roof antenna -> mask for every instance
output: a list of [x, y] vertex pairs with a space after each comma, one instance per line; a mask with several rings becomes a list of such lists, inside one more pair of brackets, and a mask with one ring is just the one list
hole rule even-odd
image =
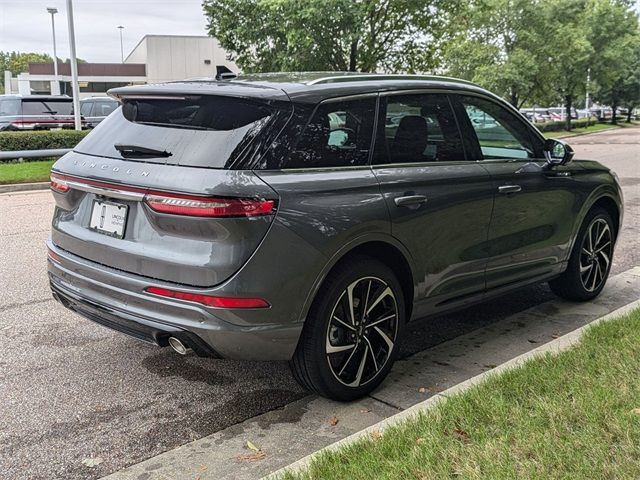
[[223, 65], [216, 65], [216, 74], [215, 79], [219, 81], [230, 80], [236, 78], [237, 78], [238, 75], [232, 72], [230, 69]]

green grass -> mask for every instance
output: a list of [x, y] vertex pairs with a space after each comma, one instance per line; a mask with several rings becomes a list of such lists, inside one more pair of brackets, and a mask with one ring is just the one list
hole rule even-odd
[[49, 180], [51, 167], [56, 159], [19, 163], [14, 163], [0, 164], [0, 184], [26, 183], [47, 181]]
[[576, 128], [572, 129], [570, 132], [565, 130], [559, 131], [549, 132], [545, 132], [544, 136], [548, 138], [559, 138], [568, 137], [579, 134], [586, 133], [593, 133], [597, 132], [611, 129], [615, 128], [619, 128], [619, 126], [615, 125], [599, 123], [598, 124], [592, 125], [588, 127]]
[[309, 470], [301, 474], [285, 474], [283, 479], [422, 479], [460, 478], [471, 479], [515, 479], [640, 478], [640, 309], [632, 314], [588, 329], [580, 344], [555, 356], [550, 354], [530, 361], [521, 367], [489, 378], [486, 382], [450, 398], [425, 414], [388, 430], [379, 438], [369, 438], [336, 452], [324, 454], [312, 462]]

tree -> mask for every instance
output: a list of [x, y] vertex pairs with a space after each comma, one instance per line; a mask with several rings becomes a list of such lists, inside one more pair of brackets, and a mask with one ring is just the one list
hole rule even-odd
[[638, 22], [629, 0], [547, 0], [547, 11], [550, 33], [547, 47], [552, 60], [549, 70], [550, 83], [554, 91], [558, 93], [562, 99], [567, 113], [567, 130], [571, 129], [570, 112], [577, 98], [585, 94], [587, 71], [591, 72], [591, 79], [599, 92], [609, 91], [612, 95], [610, 101], [617, 102], [619, 77], [624, 62], [625, 52], [633, 37], [638, 35]]
[[246, 72], [339, 70], [371, 72], [380, 69], [413, 71], [434, 69], [437, 64], [437, 43], [444, 35], [444, 29], [450, 25], [447, 20], [460, 1], [434, 0], [204, 0], [203, 6], [208, 22], [208, 30], [233, 57], [237, 64]]
[[13, 76], [23, 72], [28, 71], [28, 64], [31, 62], [52, 62], [52, 57], [47, 54], [43, 54], [31, 52], [27, 52], [23, 53], [19, 52], [8, 52], [0, 51], [0, 82], [4, 93], [4, 71], [10, 71]]
[[589, 17], [591, 36], [591, 41], [596, 52], [593, 59], [591, 68], [594, 72], [597, 86], [596, 97], [600, 102], [612, 107], [612, 124], [618, 123], [616, 113], [619, 107], [628, 102], [632, 103], [638, 80], [637, 71], [640, 52], [640, 35], [637, 15], [632, 9], [632, 4], [625, 0], [598, 1], [593, 7], [593, 13]]
[[537, 97], [537, 92], [544, 92], [546, 56], [544, 52], [544, 42], [547, 31], [544, 24], [545, 20], [540, 8], [541, 0], [473, 0], [467, 4], [466, 9], [459, 11], [455, 23], [459, 31], [444, 47], [444, 61], [448, 74], [473, 81], [503, 96], [517, 108]]

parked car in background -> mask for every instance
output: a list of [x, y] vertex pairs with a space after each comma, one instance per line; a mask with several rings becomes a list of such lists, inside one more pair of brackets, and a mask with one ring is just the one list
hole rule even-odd
[[547, 139], [507, 102], [472, 83], [439, 77], [325, 73], [258, 75], [226, 81], [190, 81], [111, 89], [123, 105], [52, 167], [51, 186], [56, 205], [48, 246], [48, 274], [54, 297], [68, 308], [97, 323], [183, 354], [250, 360], [289, 360], [296, 379], [310, 390], [334, 399], [350, 400], [371, 392], [389, 373], [411, 321], [468, 306], [530, 284], [547, 281], [556, 295], [576, 301], [592, 300], [600, 293], [607, 279], [622, 216], [621, 188], [608, 168], [594, 161], [572, 161], [572, 148], [559, 140]]
[[81, 108], [81, 114], [85, 120], [87, 128], [93, 128], [96, 126], [110, 114], [118, 108], [119, 104], [116, 100], [110, 97], [91, 97], [80, 100]]
[[0, 95], [0, 131], [41, 130], [63, 128], [74, 128], [73, 105], [72, 98], [67, 96], [55, 96], [33, 95], [28, 96], [14, 95]]
[[520, 113], [522, 113], [527, 119], [533, 123], [543, 123], [551, 121], [551, 116], [549, 112], [545, 108], [539, 107], [534, 108], [524, 108], [520, 109]]

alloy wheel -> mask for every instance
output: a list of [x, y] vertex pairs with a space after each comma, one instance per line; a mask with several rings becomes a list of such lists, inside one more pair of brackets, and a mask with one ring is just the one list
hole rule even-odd
[[326, 334], [326, 356], [332, 373], [339, 382], [350, 387], [358, 387], [364, 385], [374, 379], [387, 363], [395, 346], [398, 330], [398, 309], [395, 296], [390, 286], [380, 278], [372, 277], [365, 277], [352, 282], [341, 294], [333, 308]]
[[592, 292], [600, 288], [606, 278], [610, 266], [613, 250], [613, 240], [611, 230], [606, 220], [602, 218], [596, 218], [588, 227], [582, 246], [580, 257], [580, 276], [583, 286], [588, 292]]

